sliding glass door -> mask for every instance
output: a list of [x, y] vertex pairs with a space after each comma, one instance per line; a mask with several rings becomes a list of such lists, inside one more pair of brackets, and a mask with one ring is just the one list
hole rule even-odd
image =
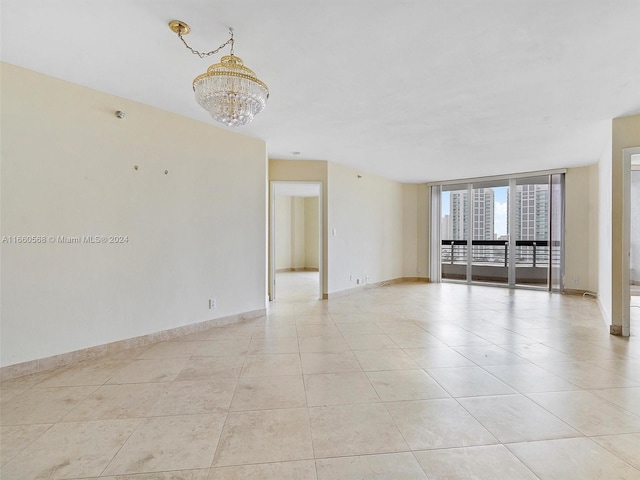
[[562, 289], [563, 241], [563, 174], [551, 174], [527, 177], [505, 178], [439, 186], [440, 198], [440, 213], [439, 224], [431, 226], [440, 230], [440, 272], [442, 280], [542, 288], [556, 291]]

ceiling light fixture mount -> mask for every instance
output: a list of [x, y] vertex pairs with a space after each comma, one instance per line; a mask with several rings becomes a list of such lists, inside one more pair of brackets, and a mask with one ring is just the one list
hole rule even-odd
[[176, 34], [188, 50], [202, 58], [216, 54], [226, 46], [230, 44], [230, 55], [222, 56], [220, 62], [209, 67], [206, 72], [196, 77], [193, 81], [193, 88], [197, 102], [217, 121], [231, 127], [246, 125], [259, 113], [265, 108], [269, 93], [267, 85], [256, 77], [254, 72], [244, 65], [242, 59], [234, 55], [234, 38], [233, 29], [229, 28], [230, 38], [216, 49], [209, 52], [199, 52], [188, 45], [183, 36], [188, 34], [191, 30], [188, 24], [179, 20], [172, 20], [169, 24], [169, 28]]
[[191, 30], [188, 24], [178, 20], [171, 20], [173, 21], [169, 22], [169, 26], [172, 31], [177, 34], [184, 35], [189, 34]]

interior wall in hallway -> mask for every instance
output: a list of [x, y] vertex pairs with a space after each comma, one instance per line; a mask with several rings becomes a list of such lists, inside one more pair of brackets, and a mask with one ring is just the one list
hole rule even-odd
[[284, 195], [275, 195], [275, 254], [276, 270], [317, 270], [319, 262], [318, 197], [299, 197]]
[[636, 285], [640, 285], [640, 170], [633, 170], [631, 177], [631, 239], [630, 272], [630, 279], [632, 284]]
[[303, 270], [305, 266], [305, 208], [304, 197], [292, 197], [292, 230], [291, 234], [292, 238], [292, 250], [291, 267], [295, 270]]
[[287, 195], [276, 195], [275, 198], [275, 259], [276, 263], [275, 266], [276, 270], [283, 270], [292, 268], [292, 226], [291, 222], [292, 218], [292, 197]]
[[310, 269], [319, 270], [319, 197], [306, 197], [304, 201], [305, 221], [304, 225], [305, 229], [305, 267]]

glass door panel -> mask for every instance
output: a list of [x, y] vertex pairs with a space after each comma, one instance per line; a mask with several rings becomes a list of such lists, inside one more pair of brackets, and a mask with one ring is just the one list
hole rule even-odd
[[468, 235], [468, 210], [467, 206], [468, 186], [464, 185], [447, 185], [442, 187], [440, 228], [441, 236], [441, 278], [447, 280], [458, 280], [467, 281], [468, 257], [467, 241]]
[[[551, 221], [550, 210], [552, 198], [550, 187], [550, 175], [536, 177], [520, 178], [516, 179], [514, 209], [515, 207], [514, 224], [512, 234], [515, 241], [515, 284], [520, 285], [549, 288], [549, 268], [552, 257], [550, 237], [553, 225]], [[555, 228], [559, 228], [559, 223]]]
[[550, 186], [551, 190], [550, 197], [550, 226], [551, 230], [549, 235], [550, 245], [550, 257], [549, 261], [550, 267], [550, 290], [556, 292], [561, 292], [564, 287], [563, 283], [564, 273], [564, 204], [563, 200], [564, 184], [564, 175], [558, 174], [554, 174], [550, 176]]
[[508, 266], [509, 258], [509, 240], [507, 228], [508, 224], [507, 220], [509, 181], [504, 179], [499, 181], [479, 182], [473, 184], [471, 190], [472, 203], [469, 205], [471, 222], [471, 281], [485, 283], [509, 284]]

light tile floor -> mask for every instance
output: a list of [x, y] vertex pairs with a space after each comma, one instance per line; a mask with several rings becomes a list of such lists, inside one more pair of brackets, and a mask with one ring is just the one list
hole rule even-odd
[[541, 479], [640, 479], [640, 341], [637, 335], [627, 339], [610, 336], [593, 299], [531, 291], [448, 284], [408, 284], [373, 288], [327, 301], [317, 301], [317, 273], [279, 274], [279, 293], [267, 316], [237, 325], [223, 326], [106, 358], [3, 382], [0, 387], [1, 479], [6, 480], [58, 479], [165, 480], [277, 480]]

